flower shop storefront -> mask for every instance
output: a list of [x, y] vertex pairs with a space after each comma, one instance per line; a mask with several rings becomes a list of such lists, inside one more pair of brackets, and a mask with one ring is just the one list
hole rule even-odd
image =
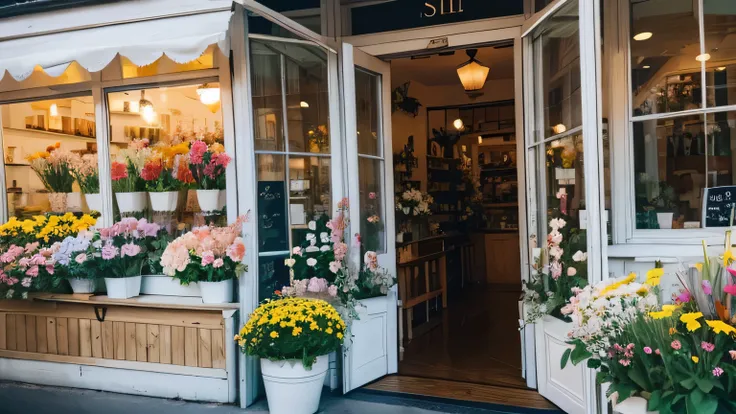
[[[0, 316], [0, 375], [2, 379], [181, 399], [251, 404], [261, 394], [259, 357], [298, 360], [322, 370], [317, 383], [348, 391], [397, 370], [395, 262], [392, 203], [384, 200], [385, 188], [392, 188], [391, 164], [385, 162], [384, 148], [392, 147], [382, 119], [390, 113], [389, 85], [382, 84], [386, 63], [330, 40], [252, 0], [121, 2], [5, 18], [0, 33], [0, 104], [2, 137], [0, 179], [6, 186], [0, 197], [2, 258]], [[298, 317], [277, 325], [265, 335], [253, 336], [254, 328], [242, 327], [261, 301], [273, 298], [274, 292], [285, 297], [323, 298], [342, 310], [339, 315], [324, 308], [305, 321]], [[287, 341], [316, 330], [325, 338], [316, 350], [293, 349], [275, 355], [258, 341]], [[374, 85], [366, 98], [376, 116], [365, 119], [355, 108], [355, 79]], [[382, 216], [383, 228], [372, 232], [360, 228], [367, 210], [347, 207], [373, 203], [370, 214]], [[273, 374], [274, 366], [264, 365], [264, 372]]]

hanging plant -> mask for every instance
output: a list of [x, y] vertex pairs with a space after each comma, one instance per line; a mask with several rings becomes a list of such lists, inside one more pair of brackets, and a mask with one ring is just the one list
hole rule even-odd
[[402, 85], [394, 89], [392, 93], [393, 97], [392, 106], [392, 112], [399, 110], [413, 117], [417, 117], [420, 107], [422, 106], [418, 99], [408, 96], [408, 93], [410, 82], [407, 82]]

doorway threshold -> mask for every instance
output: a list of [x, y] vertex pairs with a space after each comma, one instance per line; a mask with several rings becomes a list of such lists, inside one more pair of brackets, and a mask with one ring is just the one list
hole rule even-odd
[[542, 414], [561, 413], [562, 411], [535, 391], [530, 389], [509, 388], [490, 385], [435, 379], [422, 378], [398, 375], [391, 375], [365, 386], [358, 391], [368, 395], [373, 395], [379, 398], [384, 397], [396, 396], [407, 397], [444, 404], [456, 405], [499, 413]]

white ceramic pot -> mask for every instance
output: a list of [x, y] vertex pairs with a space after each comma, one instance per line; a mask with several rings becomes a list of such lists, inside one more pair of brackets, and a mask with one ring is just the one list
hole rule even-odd
[[101, 195], [98, 193], [94, 194], [86, 194], [84, 195], [89, 211], [93, 211], [102, 212], [102, 202]]
[[220, 190], [197, 190], [197, 197], [198, 201], [201, 211], [207, 212], [219, 210], [223, 207], [220, 207]]
[[92, 279], [69, 278], [68, 280], [74, 294], [80, 293], [82, 294], [85, 293], [94, 293], [96, 285], [96, 281]]
[[79, 192], [66, 193], [67, 197], [67, 211], [74, 212], [82, 212], [82, 194]]
[[233, 298], [233, 279], [219, 282], [208, 282], [202, 281], [198, 282], [202, 298], [203, 303], [208, 304], [212, 304], [231, 303]]
[[329, 359], [327, 355], [318, 357], [310, 370], [306, 370], [300, 360], [272, 361], [265, 359], [261, 359], [261, 367], [268, 403], [270, 414], [313, 414], [318, 411], [322, 388], [329, 365]]
[[108, 299], [126, 299], [138, 296], [140, 295], [141, 285], [141, 276], [133, 276], [135, 277], [117, 278], [105, 278]]
[[647, 410], [647, 400], [641, 397], [633, 396], [635, 397], [630, 397], [620, 403], [615, 403], [613, 407], [613, 412], [616, 414], [658, 414], [658, 411], [652, 412]]
[[151, 210], [158, 212], [171, 212], [176, 211], [178, 200], [178, 191], [170, 191], [168, 192], [149, 192], [151, 203]]
[[673, 217], [674, 213], [670, 212], [667, 212], [663, 213], [657, 213], [657, 219], [659, 226], [660, 229], [672, 229], [672, 225]]
[[191, 283], [187, 286], [181, 285], [178, 279], [163, 275], [142, 275], [141, 293], [144, 294], [172, 296], [197, 297], [201, 297], [201, 291], [198, 283]]
[[67, 193], [49, 193], [48, 197], [51, 211], [55, 213], [63, 213], [67, 211]]
[[140, 212], [145, 210], [147, 201], [146, 192], [126, 192], [122, 193], [115, 193], [120, 213], [127, 213]]

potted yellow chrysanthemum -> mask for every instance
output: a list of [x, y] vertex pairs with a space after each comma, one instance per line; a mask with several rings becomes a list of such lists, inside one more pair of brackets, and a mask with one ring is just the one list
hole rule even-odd
[[253, 312], [248, 321], [235, 338], [244, 353], [261, 358], [261, 366], [270, 414], [313, 414], [318, 410], [322, 387], [328, 368], [328, 355], [342, 346], [346, 328], [345, 323], [333, 306], [322, 300], [299, 298], [284, 298], [265, 302]]

